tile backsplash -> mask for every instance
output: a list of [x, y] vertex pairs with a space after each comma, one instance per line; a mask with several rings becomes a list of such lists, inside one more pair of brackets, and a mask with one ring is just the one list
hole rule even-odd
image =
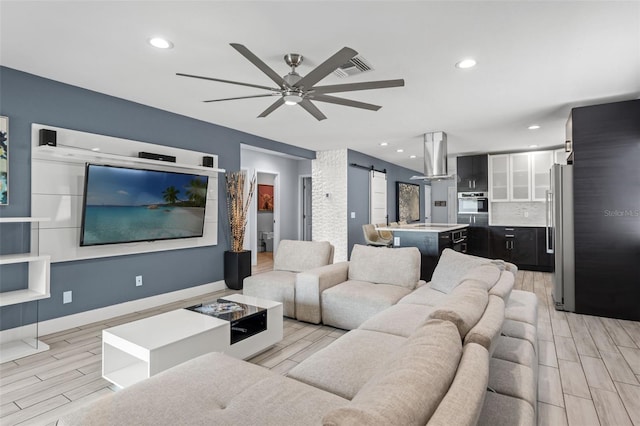
[[546, 223], [546, 204], [543, 202], [492, 202], [490, 205], [490, 225], [499, 226], [538, 226], [543, 227]]

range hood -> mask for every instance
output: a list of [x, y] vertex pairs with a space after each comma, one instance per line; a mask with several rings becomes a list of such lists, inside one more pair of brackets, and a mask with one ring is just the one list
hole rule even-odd
[[424, 133], [424, 166], [425, 176], [413, 176], [410, 180], [440, 180], [453, 178], [453, 174], [448, 174], [447, 163], [447, 136], [445, 132], [438, 132]]

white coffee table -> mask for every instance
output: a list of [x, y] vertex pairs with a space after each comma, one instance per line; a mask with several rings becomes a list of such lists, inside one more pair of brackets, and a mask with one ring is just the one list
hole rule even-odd
[[102, 374], [104, 378], [120, 387], [124, 388], [183, 362], [204, 354], [216, 351], [225, 353], [240, 359], [246, 359], [269, 348], [283, 338], [283, 308], [281, 303], [238, 294], [222, 297], [230, 301], [256, 306], [267, 310], [267, 329], [259, 333], [233, 344], [230, 343], [231, 322], [185, 309], [180, 309], [103, 330], [103, 353]]

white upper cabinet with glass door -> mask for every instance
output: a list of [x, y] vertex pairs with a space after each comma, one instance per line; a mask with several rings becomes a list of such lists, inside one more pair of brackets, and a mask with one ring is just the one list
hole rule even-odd
[[539, 151], [530, 153], [531, 166], [532, 172], [532, 183], [531, 185], [532, 191], [531, 201], [546, 201], [546, 193], [550, 188], [550, 169], [554, 161], [554, 151]]
[[509, 201], [509, 154], [502, 154], [500, 155], [489, 155], [489, 177], [490, 199], [492, 201]]
[[509, 192], [511, 201], [531, 201], [531, 166], [529, 153], [509, 154], [510, 178], [510, 183]]

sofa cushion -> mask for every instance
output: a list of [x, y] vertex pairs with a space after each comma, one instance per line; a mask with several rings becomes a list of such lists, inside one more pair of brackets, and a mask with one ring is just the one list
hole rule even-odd
[[378, 284], [386, 284], [400, 286], [413, 290], [417, 286], [420, 276], [421, 256], [419, 250], [415, 247], [394, 248], [378, 247], [372, 247], [355, 244], [351, 253], [348, 276], [349, 280], [363, 281]]
[[527, 340], [534, 348], [537, 354], [537, 333], [536, 328], [532, 325], [524, 322], [507, 319], [505, 318], [502, 331], [503, 335], [517, 338]]
[[430, 306], [440, 306], [446, 298], [449, 295], [440, 291], [432, 289], [430, 282], [421, 286], [406, 296], [397, 303], [402, 304], [406, 303], [411, 304], [420, 304]]
[[487, 391], [485, 397], [484, 405], [478, 422], [478, 426], [494, 426], [499, 425], [522, 426], [534, 426], [536, 423], [533, 407], [524, 400], [493, 392]]
[[489, 373], [489, 354], [485, 348], [474, 343], [464, 344], [463, 354], [451, 387], [428, 422], [428, 426], [471, 426], [475, 425], [480, 415], [483, 406]]
[[361, 325], [358, 329], [376, 331], [405, 337], [409, 337], [417, 328], [424, 324], [429, 314], [435, 308], [425, 305], [418, 305], [403, 303], [405, 304], [397, 304], [386, 309], [370, 318]]
[[474, 256], [461, 253], [447, 248], [442, 253], [431, 278], [431, 287], [436, 290], [446, 293], [450, 293], [461, 282], [463, 278], [469, 271], [478, 266], [490, 264], [490, 260]]
[[466, 335], [464, 339], [464, 343], [475, 343], [479, 344], [489, 351], [489, 355], [493, 355], [494, 350], [500, 336], [504, 320], [504, 302], [500, 297], [490, 295], [488, 301], [485, 311], [478, 322]]
[[537, 328], [537, 295], [531, 292], [519, 290], [513, 290], [505, 307], [505, 318], [528, 323]]
[[247, 277], [243, 281], [243, 294], [249, 296], [256, 297], [283, 303], [283, 315], [289, 317], [295, 318], [295, 286], [296, 274], [288, 271], [278, 271], [274, 270]]
[[430, 320], [409, 337], [386, 364], [386, 368], [380, 371], [366, 383], [353, 399], [349, 405], [329, 412], [323, 418], [323, 425], [354, 425], [358, 424], [375, 425], [424, 425], [433, 414], [448, 390], [454, 378], [462, 352], [461, 343], [456, 328], [449, 322], [437, 320]]
[[319, 423], [323, 414], [332, 409], [345, 405], [348, 401], [291, 379], [287, 379], [264, 368], [218, 353], [210, 353], [177, 366], [136, 384], [104, 397], [59, 420], [58, 425], [152, 425], [169, 424], [174, 425], [197, 424], [235, 425], [240, 424], [308, 424]]
[[489, 294], [499, 296], [505, 301], [505, 305], [509, 300], [510, 295], [513, 288], [515, 279], [513, 274], [507, 271], [501, 274], [496, 284], [489, 290]]
[[478, 322], [482, 316], [488, 303], [488, 294], [485, 288], [485, 284], [474, 280], [466, 280], [455, 288], [441, 306], [432, 311], [429, 317], [449, 321], [456, 325], [459, 331], [460, 337], [463, 340], [467, 334]]
[[530, 367], [537, 371], [537, 356], [531, 343], [526, 340], [513, 337], [504, 336], [500, 336], [497, 342], [493, 357], [499, 359], [513, 362]]
[[473, 279], [485, 283], [487, 291], [489, 290], [497, 283], [501, 273], [500, 269], [496, 265], [492, 264], [486, 264], [475, 267], [469, 271], [463, 276], [461, 281], [468, 279]]
[[395, 304], [400, 299], [410, 292], [408, 288], [400, 286], [384, 284], [374, 284], [367, 282], [350, 280], [324, 290], [321, 297], [322, 319], [324, 324], [344, 329], [355, 329], [368, 319], [379, 312]]
[[328, 241], [309, 241], [281, 240], [275, 253], [274, 260], [274, 270], [299, 272], [315, 268], [329, 264], [333, 262], [333, 247]]
[[536, 393], [537, 389], [537, 379], [532, 368], [516, 363], [495, 358], [492, 358], [490, 362], [490, 371], [488, 387], [498, 393], [521, 399], [529, 403], [533, 409], [536, 405], [537, 397]]
[[317, 352], [289, 371], [287, 376], [347, 399], [352, 399], [367, 381], [380, 370], [384, 370], [389, 359], [406, 340], [406, 338], [388, 334], [365, 330], [352, 330], [328, 346]]

